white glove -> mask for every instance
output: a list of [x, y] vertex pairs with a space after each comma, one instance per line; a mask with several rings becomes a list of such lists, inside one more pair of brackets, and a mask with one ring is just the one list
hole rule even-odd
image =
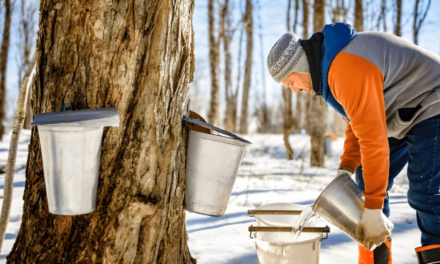
[[384, 242], [385, 242], [386, 238], [391, 236], [391, 231], [394, 227], [394, 226], [383, 213], [381, 209], [369, 209], [365, 208], [365, 211], [361, 220], [359, 224], [356, 229], [356, 233], [357, 237], [363, 240], [362, 246], [368, 250], [372, 250], [375, 245], [378, 246]]
[[337, 177], [343, 174], [347, 174], [351, 177], [353, 174], [354, 173], [348, 170], [343, 168], [339, 168], [337, 173]]

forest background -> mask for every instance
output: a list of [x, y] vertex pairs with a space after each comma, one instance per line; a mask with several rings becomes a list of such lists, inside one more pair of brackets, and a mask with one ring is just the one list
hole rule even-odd
[[[320, 101], [305, 95], [294, 95], [289, 89], [274, 82], [267, 71], [266, 59], [270, 49], [283, 33], [293, 30], [299, 38], [308, 38], [313, 34], [315, 25], [320, 23], [344, 22], [354, 25], [357, 31], [382, 31], [398, 35], [436, 54], [440, 54], [440, 20], [437, 15], [440, 10], [439, 1], [361, 0], [329, 0], [325, 1], [297, 0], [200, 0], [195, 2], [194, 18], [196, 69], [193, 82], [189, 85], [190, 109], [202, 115], [210, 123], [233, 132], [242, 133], [284, 133], [287, 159], [292, 159], [294, 155], [287, 137], [291, 133], [312, 135], [312, 151], [311, 166], [324, 167], [324, 137], [331, 135], [344, 137], [345, 123], [330, 108]], [[2, 123], [5, 128], [11, 127], [21, 80], [34, 51], [38, 29], [39, 1], [22, 0], [4, 1], [0, 1], [0, 31], [3, 47], [7, 44], [5, 40], [6, 2], [10, 2], [11, 9], [9, 50], [0, 52], [0, 66], [6, 64], [0, 72], [0, 120], [3, 111], [4, 115]], [[315, 9], [315, 2], [325, 8]], [[24, 128], [30, 128], [28, 118]]]

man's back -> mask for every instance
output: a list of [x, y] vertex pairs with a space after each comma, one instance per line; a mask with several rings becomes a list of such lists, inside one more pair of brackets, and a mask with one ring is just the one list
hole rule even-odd
[[[357, 34], [340, 52], [356, 55], [374, 64], [382, 73], [384, 78], [383, 83], [384, 97], [386, 109], [388, 136], [400, 138], [413, 126], [419, 122], [437, 114], [440, 112], [440, 82], [440, 57], [413, 44], [399, 37], [387, 33], [377, 32], [363, 32]], [[414, 108], [414, 117], [407, 121], [403, 121], [398, 114], [398, 109], [410, 109]], [[351, 69], [347, 67], [347, 74], [350, 74]]]

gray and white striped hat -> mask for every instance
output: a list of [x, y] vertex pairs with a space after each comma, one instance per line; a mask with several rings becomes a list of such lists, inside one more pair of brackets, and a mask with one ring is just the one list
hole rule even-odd
[[269, 72], [274, 80], [278, 83], [280, 83], [293, 72], [299, 72], [310, 73], [309, 66], [306, 55], [303, 49], [300, 44], [299, 40], [293, 32], [289, 32], [284, 34], [274, 45], [270, 51], [267, 60], [267, 65]]

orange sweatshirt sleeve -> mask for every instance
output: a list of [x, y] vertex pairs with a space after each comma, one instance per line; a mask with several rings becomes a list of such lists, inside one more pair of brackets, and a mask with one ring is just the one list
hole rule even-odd
[[361, 162], [360, 147], [358, 141], [358, 139], [353, 132], [350, 124], [344, 119], [344, 120], [347, 124], [347, 128], [345, 134], [346, 136], [343, 150], [343, 154], [341, 157], [341, 162], [339, 167], [342, 168], [346, 169], [354, 173], [357, 167], [359, 166]]
[[[343, 107], [350, 121], [350, 125], [353, 135], [357, 138], [361, 156], [361, 163], [363, 167], [363, 175], [365, 186], [364, 196], [365, 198], [365, 207], [371, 209], [379, 209], [383, 207], [383, 201], [386, 196], [386, 190], [388, 182], [389, 164], [389, 151], [383, 91], [383, 75], [379, 69], [372, 63], [358, 56], [340, 51], [333, 61], [329, 71], [329, 75], [328, 80], [330, 88], [335, 98]], [[348, 158], [350, 153], [355, 153], [356, 144], [344, 146], [344, 152], [347, 151], [347, 155], [343, 156]], [[349, 144], [355, 142], [352, 136], [347, 143]], [[347, 164], [350, 161], [343, 161]]]

